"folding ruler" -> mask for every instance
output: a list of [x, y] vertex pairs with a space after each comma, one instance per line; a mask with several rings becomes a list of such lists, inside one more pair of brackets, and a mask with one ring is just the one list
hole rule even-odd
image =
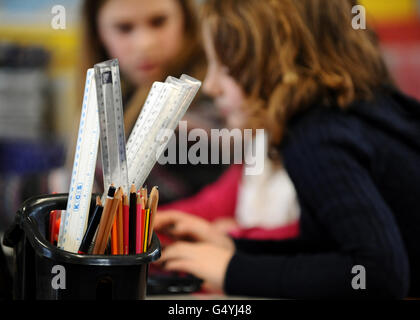
[[117, 59], [99, 63], [94, 66], [96, 85], [100, 126], [101, 134], [100, 133], [102, 163], [104, 179], [104, 195], [102, 200], [105, 204], [105, 198], [108, 187], [113, 183], [117, 188], [121, 186], [126, 193], [129, 189], [125, 137], [123, 111], [119, 67]]
[[188, 108], [201, 85], [200, 81], [186, 75], [182, 75], [180, 80], [173, 77], [168, 77], [164, 83], [160, 82], [154, 82], [142, 110], [131, 133], [127, 143], [127, 160], [129, 164], [128, 175], [130, 183], [134, 183], [137, 189], [142, 186], [154, 165], [168, 144], [169, 139], [165, 139], [164, 135], [170, 130], [172, 133]]
[[74, 161], [68, 201], [66, 211], [62, 211], [58, 242], [57, 246], [64, 250], [72, 252], [77, 252], [83, 237], [86, 226], [91, 200], [91, 195], [94, 177], [100, 132], [99, 127], [95, 81], [93, 67], [87, 71], [83, 102]]

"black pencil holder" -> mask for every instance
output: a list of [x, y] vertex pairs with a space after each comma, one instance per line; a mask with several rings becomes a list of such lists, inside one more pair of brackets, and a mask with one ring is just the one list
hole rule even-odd
[[[159, 239], [153, 234], [150, 248], [146, 253], [135, 255], [81, 255], [72, 253], [59, 249], [46, 240], [49, 223], [49, 215], [52, 210], [66, 210], [68, 194], [56, 194], [35, 197], [27, 200], [17, 212], [14, 223], [6, 233], [3, 241], [4, 245], [14, 248], [13, 293], [14, 299], [33, 300], [69, 300], [120, 299], [145, 299], [147, 283], [148, 267], [151, 262], [159, 259], [161, 252]], [[91, 207], [95, 206], [95, 196], [92, 197]]]

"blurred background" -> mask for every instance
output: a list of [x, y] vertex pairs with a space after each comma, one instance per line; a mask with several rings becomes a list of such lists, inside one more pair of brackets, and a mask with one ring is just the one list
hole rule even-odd
[[[75, 93], [77, 89], [76, 76], [79, 56], [80, 8], [81, 0], [62, 0], [58, 3], [52, 0], [27, 1], [23, 0], [0, 0], [0, 191], [0, 234], [4, 231], [13, 219], [14, 214], [24, 200], [34, 195], [55, 192], [68, 192], [66, 173], [62, 170], [66, 157], [66, 151], [78, 122], [72, 121], [79, 110], [76, 104], [79, 99]], [[402, 90], [420, 100], [420, 0], [364, 0], [360, 2], [366, 7], [368, 24], [373, 25], [379, 36], [386, 60], [395, 79]], [[55, 29], [50, 26], [53, 18], [52, 8], [58, 4], [64, 7], [66, 11], [65, 29]]]

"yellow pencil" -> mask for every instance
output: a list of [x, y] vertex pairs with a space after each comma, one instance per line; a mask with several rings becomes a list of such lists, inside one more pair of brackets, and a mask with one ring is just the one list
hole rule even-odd
[[150, 209], [146, 209], [145, 225], [144, 228], [143, 252], [147, 252], [148, 244], [149, 235], [148, 233], [149, 229], [149, 225]]
[[150, 192], [149, 203], [150, 215], [149, 220], [150, 220], [149, 224], [148, 233], [148, 243], [147, 241], [148, 246], [149, 246], [153, 232], [154, 222], [154, 220], [156, 213], [158, 205], [159, 197], [159, 191], [157, 186], [155, 186], [154, 188], [153, 186], [151, 193]]

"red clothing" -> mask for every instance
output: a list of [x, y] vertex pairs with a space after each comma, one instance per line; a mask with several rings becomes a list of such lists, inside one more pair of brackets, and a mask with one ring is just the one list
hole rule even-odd
[[[186, 212], [203, 218], [209, 221], [214, 221], [221, 218], [235, 218], [235, 210], [238, 196], [238, 192], [243, 170], [243, 165], [232, 165], [217, 181], [205, 187], [198, 193], [192, 197], [174, 202], [166, 205], [159, 206], [159, 210], [162, 211], [171, 209]], [[271, 239], [275, 240], [296, 237], [299, 232], [299, 223], [297, 222], [291, 224], [270, 229], [256, 227], [252, 228], [238, 228], [230, 232], [230, 235], [235, 238], [262, 239]]]

